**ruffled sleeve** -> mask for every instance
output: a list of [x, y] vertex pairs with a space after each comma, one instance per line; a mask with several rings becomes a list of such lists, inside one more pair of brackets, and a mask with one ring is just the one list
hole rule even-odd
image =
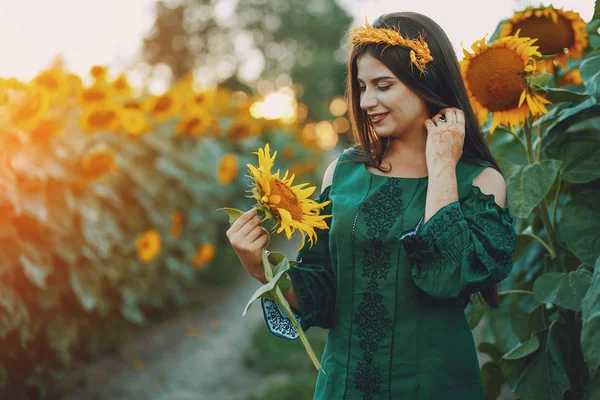
[[[303, 330], [307, 330], [310, 326], [316, 326], [324, 328], [330, 328], [335, 304], [336, 280], [329, 249], [329, 229], [316, 229], [317, 241], [311, 248], [308, 243], [297, 253], [296, 261], [301, 262], [296, 266], [291, 268], [288, 272], [299, 300], [299, 310], [292, 308]], [[297, 333], [285, 313], [275, 301], [268, 299], [261, 299], [266, 324], [271, 333], [282, 338], [293, 339], [297, 338]], [[329, 200], [330, 187], [327, 187], [315, 201], [321, 203]], [[332, 203], [329, 203], [320, 213], [331, 215]], [[331, 219], [327, 219], [327, 225], [331, 227]]]
[[506, 278], [512, 269], [516, 235], [508, 208], [501, 207], [496, 204], [493, 195], [483, 194], [478, 187], [472, 186], [470, 192], [464, 200], [446, 205], [424, 224], [421, 221], [414, 231], [403, 234], [400, 239], [412, 263], [412, 279], [421, 290], [437, 299], [452, 299], [480, 291], [490, 285]]

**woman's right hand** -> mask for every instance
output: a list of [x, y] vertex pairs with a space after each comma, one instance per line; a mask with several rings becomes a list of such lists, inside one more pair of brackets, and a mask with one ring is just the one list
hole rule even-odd
[[228, 240], [236, 253], [242, 265], [248, 272], [252, 276], [263, 284], [267, 283], [261, 258], [262, 249], [265, 247], [268, 241], [268, 236], [261, 226], [262, 219], [257, 212], [255, 207], [240, 216], [231, 226], [226, 233]]

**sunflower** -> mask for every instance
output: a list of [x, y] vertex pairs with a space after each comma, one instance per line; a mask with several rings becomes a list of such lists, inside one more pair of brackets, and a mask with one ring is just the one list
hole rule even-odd
[[79, 123], [84, 132], [91, 133], [98, 131], [116, 132], [119, 128], [120, 124], [119, 115], [119, 111], [117, 107], [113, 105], [107, 105], [103, 106], [98, 106], [86, 108], [83, 110], [79, 118]]
[[521, 124], [531, 115], [538, 116], [547, 112], [544, 105], [551, 103], [536, 92], [529, 78], [536, 69], [536, 61], [531, 57], [540, 55], [533, 43], [537, 40], [526, 37], [519, 37], [519, 31], [513, 36], [504, 37], [493, 42], [489, 45], [485, 43], [485, 38], [474, 43], [471, 48], [473, 53], [463, 49], [465, 58], [460, 62], [463, 78], [471, 103], [481, 126], [487, 121], [488, 113], [492, 112], [491, 134], [499, 124], [511, 127]]
[[204, 243], [197, 248], [195, 255], [192, 261], [193, 266], [197, 269], [202, 267], [209, 263], [213, 260], [216, 253], [215, 247], [210, 243]]
[[175, 129], [176, 133], [182, 136], [194, 137], [198, 137], [206, 135], [213, 124], [214, 118], [207, 110], [201, 109], [196, 109], [191, 112], [184, 114], [177, 123]]
[[22, 130], [29, 131], [48, 115], [51, 103], [51, 96], [46, 88], [32, 85], [25, 85], [22, 90], [13, 91], [9, 97], [10, 101], [9, 107], [11, 112], [11, 119], [13, 124]]
[[69, 82], [67, 76], [64, 72], [57, 69], [46, 69], [39, 73], [32, 81], [32, 83], [38, 86], [43, 87], [51, 94], [52, 98], [60, 100], [64, 100], [68, 94], [69, 90]]
[[85, 156], [81, 161], [81, 166], [82, 178], [84, 182], [88, 182], [100, 179], [118, 168], [113, 153], [109, 151], [100, 150], [102, 151], [96, 151]]
[[124, 106], [119, 112], [119, 117], [120, 123], [123, 128], [127, 134], [133, 137], [138, 137], [150, 131], [151, 126], [147, 120], [145, 115], [140, 109]]
[[295, 176], [287, 171], [281, 179], [279, 169], [275, 174], [271, 173], [277, 153], [276, 151], [271, 157], [269, 144], [266, 144], [264, 149], [260, 149], [254, 153], [258, 155], [258, 167], [248, 164], [247, 166], [254, 184], [251, 190], [251, 197], [258, 201], [257, 209], [265, 213], [265, 219], [275, 219], [277, 233], [285, 232], [288, 239], [298, 230], [302, 236], [302, 248], [305, 243], [305, 237], [308, 237], [311, 246], [318, 240], [314, 228], [329, 229], [324, 219], [332, 215], [320, 215], [320, 210], [331, 202], [318, 203], [308, 197], [316, 190], [307, 183], [292, 186]]
[[31, 130], [29, 135], [31, 139], [38, 143], [46, 143], [52, 138], [62, 136], [64, 131], [64, 120], [54, 117], [47, 117], [36, 124]]
[[114, 93], [118, 96], [125, 97], [129, 97], [133, 90], [130, 85], [126, 75], [121, 73], [111, 84], [112, 89]]
[[110, 88], [104, 85], [96, 84], [81, 90], [79, 94], [79, 101], [82, 106], [86, 106], [102, 104], [107, 102], [111, 98]]
[[96, 82], [105, 82], [108, 76], [108, 67], [99, 65], [95, 65], [90, 68], [89, 74], [94, 78]]
[[139, 235], [135, 242], [136, 248], [138, 253], [138, 257], [145, 262], [150, 262], [157, 256], [160, 251], [161, 245], [161, 239], [159, 234], [156, 229], [151, 229]]
[[238, 159], [235, 154], [228, 153], [223, 156], [219, 162], [217, 169], [217, 180], [220, 185], [229, 185], [237, 178], [239, 167]]
[[523, 36], [538, 38], [537, 45], [541, 54], [546, 55], [557, 55], [542, 62], [544, 68], [551, 71], [555, 62], [563, 68], [567, 67], [567, 58], [579, 59], [588, 42], [586, 28], [587, 26], [578, 13], [571, 11], [565, 11], [561, 9], [556, 9], [551, 6], [530, 7], [515, 14], [501, 26], [500, 37], [512, 36], [519, 30]]
[[151, 97], [146, 100], [144, 105], [148, 113], [151, 114], [154, 119], [159, 122], [164, 122], [166, 121], [180, 112], [181, 103], [178, 97], [173, 93], [167, 93], [160, 95]]
[[584, 82], [581, 76], [579, 67], [577, 67], [569, 71], [559, 78], [559, 86], [576, 85], [582, 85]]

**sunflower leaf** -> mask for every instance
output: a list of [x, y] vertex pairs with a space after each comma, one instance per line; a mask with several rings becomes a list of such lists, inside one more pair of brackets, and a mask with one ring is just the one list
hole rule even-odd
[[546, 160], [525, 166], [513, 164], [503, 159], [503, 165], [506, 171], [508, 192], [509, 196], [508, 202], [512, 213], [519, 218], [527, 218], [531, 212], [545, 197], [554, 183], [563, 163], [557, 160]]
[[581, 192], [572, 198], [563, 209], [558, 229], [558, 233], [569, 249], [583, 262], [590, 265], [594, 264], [597, 258], [600, 254], [600, 241], [598, 241], [598, 232], [600, 232], [600, 211], [598, 208], [598, 198], [600, 192], [589, 190]]
[[590, 97], [584, 93], [580, 93], [558, 88], [542, 88], [540, 89], [546, 92], [546, 99], [550, 101], [554, 104], [562, 102], [578, 102], [583, 101], [588, 99]]
[[218, 211], [222, 211], [226, 213], [229, 217], [229, 221], [230, 225], [234, 223], [244, 212], [238, 209], [232, 208], [220, 208], [216, 210]]
[[257, 289], [248, 302], [243, 312], [242, 316], [245, 316], [253, 302], [261, 298], [275, 298], [275, 290], [277, 286], [278, 282], [286, 271], [284, 270], [277, 274], [266, 284]]
[[291, 280], [285, 277], [282, 277], [278, 283], [278, 286], [280, 290], [284, 293], [285, 293], [291, 289], [292, 288], [292, 284]]
[[582, 270], [578, 270], [567, 273], [557, 273], [553, 272], [547, 273], [539, 277], [534, 283], [533, 288], [535, 299], [541, 303], [550, 303], [572, 311], [581, 311], [582, 305], [582, 300], [590, 287], [591, 281], [591, 274]]
[[597, 345], [600, 340], [600, 257], [598, 257], [595, 263], [594, 272], [591, 286], [583, 300], [582, 316], [581, 347], [591, 375], [600, 377], [600, 347]]

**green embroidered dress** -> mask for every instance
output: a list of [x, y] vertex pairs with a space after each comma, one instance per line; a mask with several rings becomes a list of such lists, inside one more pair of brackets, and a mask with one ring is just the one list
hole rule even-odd
[[[471, 183], [473, 178], [487, 166], [459, 162], [456, 170], [459, 187], [459, 200], [442, 208], [426, 223], [422, 225], [428, 184], [428, 178], [398, 178], [371, 174], [362, 163], [346, 162], [347, 156], [343, 154], [338, 161], [331, 185], [320, 194], [319, 201], [331, 200], [324, 213], [333, 214], [328, 230], [318, 230], [318, 242], [311, 248], [305, 247], [298, 254], [299, 265], [289, 272], [299, 299], [298, 317], [305, 330], [312, 326], [330, 328], [322, 362], [326, 374], [319, 373], [314, 399], [333, 400], [425, 399], [430, 400], [484, 400], [474, 341], [463, 311], [468, 295], [507, 277], [511, 269], [515, 242], [515, 233], [509, 211], [496, 205], [492, 196], [485, 195]], [[291, 339], [298, 336], [284, 313], [271, 300], [262, 300], [267, 325], [273, 334]]]

